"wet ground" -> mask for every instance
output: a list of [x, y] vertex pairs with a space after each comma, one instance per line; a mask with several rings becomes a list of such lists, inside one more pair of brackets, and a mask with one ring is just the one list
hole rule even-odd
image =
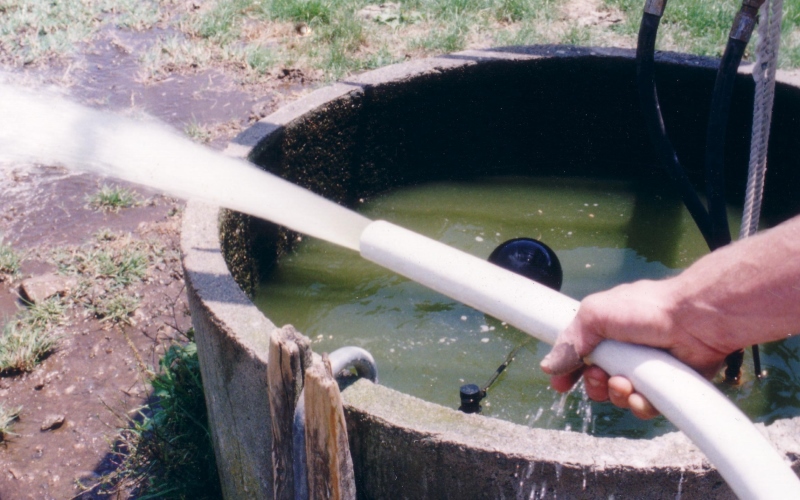
[[[130, 292], [142, 297], [132, 325], [116, 328], [74, 307], [59, 330], [63, 338], [59, 349], [30, 374], [0, 377], [0, 400], [6, 408], [22, 406], [21, 416], [12, 429], [15, 434], [0, 444], [0, 496], [1, 500], [91, 498], [97, 495], [92, 491], [84, 492], [78, 484], [91, 485], [113, 466], [110, 443], [117, 431], [149, 397], [143, 371], [157, 365], [164, 346], [190, 328], [178, 251], [180, 215], [184, 203], [132, 185], [143, 203], [116, 213], [91, 210], [86, 198], [104, 184], [121, 184], [111, 180], [41, 165], [0, 165], [0, 228], [4, 241], [26, 256], [19, 277], [0, 283], [0, 313], [9, 318], [22, 306], [18, 297], [21, 280], [55, 271], [50, 256], [54, 248], [85, 243], [102, 228], [129, 233], [135, 238], [156, 239], [167, 248], [163, 258], [148, 269], [146, 279]], [[266, 76], [261, 82], [242, 85], [228, 72], [211, 68], [142, 82], [137, 55], [154, 42], [157, 32], [135, 33], [108, 29], [94, 43], [88, 44], [74, 60], [46, 68], [35, 68], [10, 76], [19, 82], [56, 83], [77, 100], [97, 107], [123, 112], [148, 113], [184, 131], [190, 123], [207, 131], [211, 145], [220, 148], [242, 128], [306, 90], [304, 78], [294, 72], [282, 79]], [[51, 419], [63, 419], [61, 426], [43, 431]]]

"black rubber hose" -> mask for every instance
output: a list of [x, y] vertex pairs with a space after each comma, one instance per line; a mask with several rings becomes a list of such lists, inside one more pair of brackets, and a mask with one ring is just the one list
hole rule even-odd
[[728, 222], [725, 194], [724, 155], [726, 133], [734, 85], [737, 75], [738, 69], [746, 47], [746, 42], [730, 37], [721, 61], [714, 87], [708, 124], [705, 155], [708, 208], [712, 230], [712, 238], [711, 251], [732, 242]]
[[[710, 247], [712, 251], [731, 242], [731, 236], [728, 223], [725, 193], [725, 168], [724, 157], [725, 141], [734, 85], [747, 42], [739, 39], [729, 38], [725, 51], [721, 60], [714, 87], [708, 124], [705, 156], [706, 168], [708, 210], [711, 221], [712, 233]], [[742, 363], [741, 353], [734, 353], [726, 359], [729, 372], [740, 371]], [[753, 344], [752, 349], [755, 374], [760, 377], [761, 369], [759, 346]], [[734, 379], [729, 377], [726, 371], [726, 379], [738, 381], [738, 376]]]
[[658, 99], [655, 82], [655, 64], [654, 60], [655, 46], [660, 17], [653, 14], [644, 13], [640, 27], [636, 52], [637, 84], [641, 107], [647, 130], [658, 157], [667, 174], [677, 189], [681, 198], [710, 248], [712, 244], [712, 226], [710, 217], [681, 165], [676, 152], [666, 133]]
[[[657, 154], [669, 177], [677, 188], [684, 203], [709, 247], [712, 251], [731, 242], [727, 218], [724, 183], [724, 144], [734, 82], [747, 42], [730, 38], [721, 62], [716, 78], [707, 133], [706, 164], [708, 211], [703, 205], [681, 165], [676, 152], [666, 133], [656, 90], [654, 52], [660, 16], [644, 12], [638, 38], [636, 57], [637, 69], [637, 84], [642, 111], [651, 140]], [[752, 346], [756, 372], [760, 374], [760, 358], [758, 345]], [[731, 370], [741, 366], [741, 361], [737, 362], [738, 355], [734, 353], [726, 361]]]

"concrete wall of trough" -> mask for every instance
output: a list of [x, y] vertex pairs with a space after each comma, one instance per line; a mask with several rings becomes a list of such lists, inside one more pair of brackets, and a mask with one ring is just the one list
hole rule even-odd
[[[467, 415], [361, 380], [343, 392], [359, 498], [612, 498], [731, 498], [732, 492], [699, 452], [680, 432], [650, 440], [590, 437], [579, 433], [534, 429], [476, 415]], [[241, 134], [228, 148], [227, 154], [249, 158], [335, 200], [349, 204], [360, 192], [376, 193], [390, 184], [403, 184], [411, 179], [408, 165], [396, 167], [398, 161], [414, 161], [414, 147], [402, 143], [415, 135], [407, 129], [383, 130], [384, 117], [395, 117], [401, 125], [411, 98], [401, 111], [390, 106], [394, 96], [420, 95], [443, 80], [484, 81], [495, 75], [514, 79], [517, 72], [530, 73], [558, 61], [579, 68], [632, 67], [632, 52], [609, 49], [580, 49], [572, 47], [524, 47], [491, 51], [473, 51], [383, 68], [317, 91], [271, 115]], [[248, 266], [249, 260], [272, 252], [293, 239], [276, 230], [267, 239], [270, 245], [237, 234], [220, 245], [219, 208], [190, 202], [183, 222], [182, 247], [187, 286], [218, 464], [226, 499], [272, 497], [269, 411], [266, 388], [267, 335], [275, 326], [253, 306], [230, 273], [222, 253], [226, 253], [246, 289], [257, 279], [258, 266]], [[800, 108], [800, 90], [796, 80], [782, 76], [776, 122], [794, 125], [795, 140], [778, 131], [772, 144], [777, 148], [767, 186], [778, 196], [799, 190], [794, 147]], [[642, 130], [624, 133], [636, 143], [608, 144], [610, 138], [630, 126], [624, 123], [609, 123], [600, 130], [598, 144], [582, 142], [573, 154], [588, 158], [606, 154], [644, 155]], [[800, 419], [786, 419], [761, 428], [797, 470], [800, 457]], [[684, 68], [714, 68], [711, 61], [672, 54], [663, 56], [661, 61], [685, 77], [694, 75]], [[632, 105], [601, 103], [600, 113], [630, 114]], [[777, 217], [798, 207], [779, 203], [770, 209]], [[604, 74], [576, 74], [576, 78], [591, 78], [602, 88]], [[594, 122], [574, 119], [578, 131], [596, 128]], [[546, 143], [538, 154], [565, 154]], [[365, 116], [364, 109], [378, 110], [381, 121]], [[246, 230], [248, 223], [239, 221], [235, 231]], [[447, 161], [457, 164], [462, 158], [457, 154]], [[576, 95], [573, 100], [585, 100], [588, 96]], [[539, 134], [548, 134], [547, 122]], [[455, 124], [469, 134], [465, 124]], [[478, 146], [469, 154], [481, 154]], [[519, 134], [510, 129], [500, 134]]]

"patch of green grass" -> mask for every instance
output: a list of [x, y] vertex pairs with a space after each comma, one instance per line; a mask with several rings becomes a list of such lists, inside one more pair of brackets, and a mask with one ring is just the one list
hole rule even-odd
[[86, 304], [87, 309], [103, 322], [108, 322], [118, 324], [134, 324], [132, 317], [140, 303], [140, 298], [135, 296], [131, 296], [124, 293], [113, 293], [108, 295], [100, 295], [89, 298]]
[[365, 40], [364, 31], [361, 22], [355, 19], [342, 19], [330, 24], [326, 24], [319, 26], [314, 35], [313, 42], [328, 48], [321, 51], [322, 56], [317, 66], [335, 79], [339, 78], [363, 68], [365, 61], [355, 55]]
[[208, 127], [194, 120], [193, 120], [184, 127], [185, 134], [194, 141], [205, 144], [211, 141], [212, 137], [212, 133]]
[[30, 371], [43, 359], [53, 352], [57, 348], [60, 336], [54, 333], [52, 327], [61, 321], [65, 309], [59, 298], [52, 298], [21, 313], [15, 318], [6, 323], [0, 336], [0, 374], [6, 374]]
[[140, 56], [140, 75], [141, 79], [157, 78], [165, 75], [175, 68], [194, 68], [201, 67], [210, 63], [212, 59], [212, 52], [202, 44], [193, 42], [180, 35], [172, 35], [164, 37], [159, 37], [153, 45]]
[[78, 0], [68, 0], [56, 2], [46, 2], [19, 0], [8, 0], [3, 2], [0, 20], [0, 54], [6, 61], [18, 64], [30, 64], [46, 58], [65, 54], [73, 48], [74, 44], [87, 38], [95, 31], [97, 23], [96, 18], [100, 13], [93, 3], [85, 3]]
[[781, 48], [779, 55], [779, 67], [786, 68], [795, 68], [800, 67], [800, 42], [792, 44], [787, 44], [787, 46]]
[[466, 36], [467, 32], [464, 26], [456, 24], [440, 31], [434, 31], [419, 39], [412, 43], [412, 48], [419, 49], [428, 52], [448, 53], [462, 50], [466, 44]]
[[29, 371], [33, 369], [39, 361], [43, 359], [55, 349], [58, 343], [57, 338], [48, 331], [37, 328], [30, 328], [13, 321], [6, 324], [0, 337], [0, 374], [9, 374]]
[[536, 7], [534, 3], [526, 0], [499, 0], [495, 8], [495, 16], [497, 20], [511, 23], [521, 21], [532, 17], [536, 15]]
[[796, 68], [800, 67], [800, 1], [796, 0], [791, 2], [784, 2], [783, 11], [781, 45], [779, 51], [779, 67], [784, 68]]
[[[741, 4], [733, 1], [709, 2], [702, 0], [670, 0], [660, 23], [658, 48], [674, 50], [709, 56], [721, 56], [736, 12]], [[606, 0], [606, 3], [620, 9], [626, 14], [626, 21], [614, 28], [621, 33], [633, 36], [637, 33], [642, 13], [642, 2], [635, 0]]]
[[67, 308], [62, 298], [55, 296], [35, 304], [29, 304], [23, 314], [19, 316], [19, 321], [24, 325], [31, 328], [49, 329], [61, 323], [66, 312]]
[[264, 12], [258, 0], [224, 0], [209, 4], [209, 9], [202, 9], [194, 18], [190, 18], [188, 23], [191, 33], [199, 37], [211, 40], [219, 44], [228, 44], [238, 39], [241, 33], [242, 26], [250, 17], [260, 17]]
[[195, 342], [191, 341], [185, 345], [171, 345], [160, 362], [160, 373], [151, 380], [155, 402], [141, 409], [133, 420], [123, 416], [126, 427], [120, 433], [114, 450], [118, 465], [116, 470], [102, 479], [100, 489], [110, 492], [126, 489], [135, 491], [144, 498], [216, 499], [222, 497], [207, 420], [205, 403]]
[[369, 56], [364, 62], [364, 69], [373, 69], [401, 62], [403, 58], [394, 55], [386, 46], [382, 46], [379, 51]]
[[[415, 57], [458, 51], [477, 44], [482, 47], [505, 44], [508, 40], [554, 43], [568, 41], [608, 43], [601, 36], [581, 34], [579, 27], [564, 34], [566, 23], [561, 18], [562, 3], [555, 0], [406, 0], [395, 8], [364, 0], [211, 0], [199, 12], [187, 14], [184, 42], [199, 48], [211, 63], [232, 64], [247, 71], [243, 81], [251, 81], [276, 65], [322, 70], [324, 80], [339, 79], [351, 73]], [[180, 59], [178, 49], [166, 48], [148, 58], [154, 62], [151, 73], [168, 72], [168, 68], [185, 65]], [[311, 34], [300, 37], [297, 25], [308, 25]], [[367, 5], [381, 5], [379, 12], [361, 13]], [[590, 26], [587, 31], [600, 30]]]
[[0, 402], [0, 442], [4, 441], [7, 436], [15, 434], [11, 430], [15, 421], [18, 420], [22, 407], [11, 408], [7, 408]]
[[[146, 51], [140, 56], [140, 76], [143, 80], [163, 78], [175, 71], [191, 71], [220, 63], [224, 66], [232, 66], [238, 71], [244, 70], [244, 81], [265, 74], [279, 59], [279, 51], [265, 46], [257, 42], [234, 40], [228, 43], [199, 37], [195, 31], [190, 31], [189, 36], [175, 35], [161, 37]], [[202, 132], [199, 130], [187, 130], [188, 133]]]
[[560, 43], [567, 45], [584, 46], [588, 45], [591, 40], [591, 34], [588, 30], [582, 29], [577, 26], [570, 26], [564, 33], [561, 38]]
[[503, 33], [498, 39], [498, 44], [502, 46], [530, 45], [533, 44], [548, 43], [549, 41], [547, 37], [541, 33], [541, 29], [538, 23], [523, 23], [516, 31]]
[[267, 12], [275, 19], [298, 22], [305, 22], [311, 24], [326, 24], [330, 23], [334, 15], [334, 6], [332, 2], [324, 0], [272, 0], [268, 5]]
[[7, 277], [12, 278], [18, 274], [22, 260], [22, 256], [9, 245], [0, 243], [0, 281]]
[[141, 246], [132, 242], [121, 246], [111, 246], [78, 251], [70, 255], [70, 260], [60, 262], [61, 270], [69, 274], [77, 274], [94, 281], [102, 280], [107, 288], [117, 288], [140, 282], [145, 275], [149, 261]]
[[133, 30], [141, 31], [149, 29], [156, 25], [162, 18], [159, 2], [148, 0], [116, 0], [113, 4], [113, 11], [117, 14], [114, 21], [117, 26]]
[[97, 192], [91, 195], [87, 196], [86, 200], [88, 204], [92, 209], [111, 212], [116, 212], [124, 208], [128, 208], [137, 205], [139, 202], [137, 194], [132, 190], [117, 186], [110, 186], [104, 184]]
[[[712, 2], [701, 0], [670, 0], [662, 18], [657, 47], [661, 50], [671, 50], [715, 57], [722, 55], [735, 14], [741, 3], [736, 1]], [[779, 66], [783, 68], [791, 68], [800, 66], [800, 0], [789, 0], [784, 3], [783, 12], [781, 52], [779, 56]], [[641, 18], [642, 2], [638, 0], [605, 0], [607, 4], [618, 8], [626, 14], [626, 20], [611, 28], [621, 34], [636, 36]], [[745, 57], [754, 61], [758, 34], [754, 34]]]
[[159, 244], [136, 240], [127, 235], [105, 231], [96, 233], [96, 243], [75, 248], [62, 248], [54, 252], [53, 259], [60, 273], [78, 277], [78, 285], [70, 296], [70, 300], [84, 307], [102, 321], [114, 323], [133, 323], [132, 317], [141, 299], [130, 292], [130, 287], [140, 282], [144, 279], [153, 260], [164, 255], [165, 249]]
[[249, 67], [259, 75], [264, 75], [275, 66], [277, 59], [276, 53], [273, 49], [259, 45], [248, 45], [245, 49], [245, 59]]

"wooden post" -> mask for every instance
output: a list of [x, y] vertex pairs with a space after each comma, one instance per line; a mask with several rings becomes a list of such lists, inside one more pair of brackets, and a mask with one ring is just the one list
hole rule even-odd
[[272, 447], [274, 496], [275, 500], [294, 500], [294, 493], [292, 429], [294, 412], [303, 387], [303, 373], [311, 363], [310, 340], [295, 330], [290, 324], [273, 331], [270, 337], [267, 372], [267, 379], [269, 390], [268, 395], [272, 420]]
[[332, 377], [329, 359], [324, 354], [322, 359], [315, 358], [306, 372], [305, 377], [306, 448], [308, 475], [309, 500], [352, 500], [356, 498], [355, 482], [341, 397], [336, 380]]

